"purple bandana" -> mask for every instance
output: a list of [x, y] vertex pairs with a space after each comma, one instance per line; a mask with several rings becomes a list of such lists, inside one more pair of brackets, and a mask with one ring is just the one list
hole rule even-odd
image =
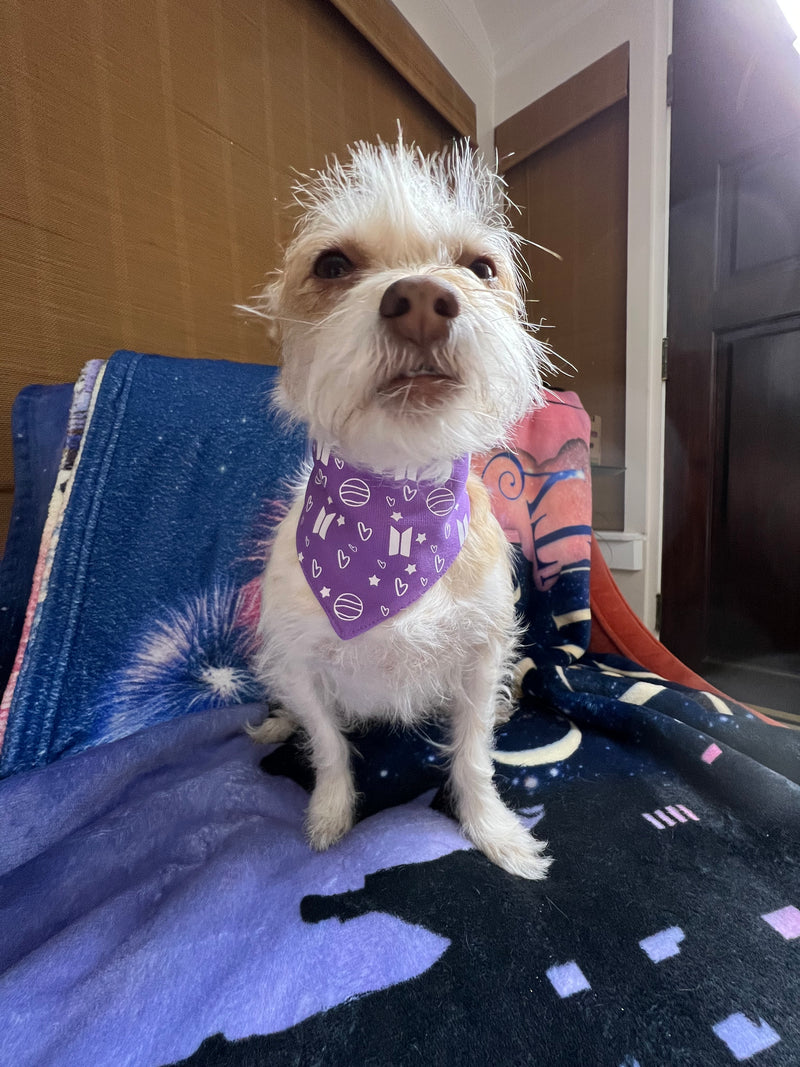
[[420, 598], [450, 567], [462, 547], [471, 516], [466, 484], [470, 464], [468, 455], [454, 462], [450, 477], [442, 483], [384, 476], [350, 465], [315, 443], [313, 468], [310, 474], [296, 540], [299, 560], [306, 579], [339, 637], [347, 640], [375, 626]]

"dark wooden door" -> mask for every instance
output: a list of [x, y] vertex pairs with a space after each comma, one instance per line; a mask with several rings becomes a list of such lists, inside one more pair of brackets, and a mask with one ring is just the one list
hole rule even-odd
[[672, 148], [669, 267], [668, 360], [666, 414], [662, 641], [677, 655], [714, 684], [745, 701], [791, 711], [800, 709], [800, 56], [792, 47], [793, 36], [774, 0], [674, 0]]

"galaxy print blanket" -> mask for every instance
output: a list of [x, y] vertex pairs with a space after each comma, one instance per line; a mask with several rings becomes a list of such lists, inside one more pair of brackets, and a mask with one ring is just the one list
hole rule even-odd
[[800, 1065], [800, 736], [710, 691], [690, 690], [622, 657], [591, 652], [588, 422], [574, 394], [558, 394], [519, 429], [517, 448], [475, 459], [517, 555], [518, 605], [528, 631], [519, 667], [520, 708], [496, 736], [496, 780], [505, 799], [548, 843], [555, 862], [545, 883], [529, 883], [504, 873], [471, 847], [448, 812], [435, 727], [413, 734], [374, 729], [355, 737], [360, 821], [344, 841], [324, 854], [311, 853], [301, 834], [310, 772], [296, 743], [259, 749], [242, 732], [264, 702], [247, 668], [263, 542], [306, 444], [269, 416], [270, 368], [118, 353], [75, 393], [70, 425], [79, 432], [68, 479], [61, 461], [50, 507], [28, 517], [42, 544], [20, 611], [21, 582], [2, 596], [21, 621], [13, 633], [0, 787], [0, 1063], [56, 1067], [203, 1065], [542, 1065], [546, 1067], [711, 1067], [747, 1062], [759, 1067]]

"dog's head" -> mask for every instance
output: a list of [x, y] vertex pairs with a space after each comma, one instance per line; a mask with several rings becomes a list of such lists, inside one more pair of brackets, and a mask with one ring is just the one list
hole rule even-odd
[[336, 161], [294, 190], [303, 212], [278, 279], [265, 291], [263, 304], [281, 334], [283, 363], [277, 401], [291, 416], [306, 423], [313, 438], [332, 444], [347, 461], [385, 471], [411, 466], [422, 468], [492, 447], [540, 397], [540, 365], [547, 360], [525, 321], [515, 239], [503, 214], [502, 181], [465, 144], [429, 158], [402, 144], [355, 145], [346, 164]]

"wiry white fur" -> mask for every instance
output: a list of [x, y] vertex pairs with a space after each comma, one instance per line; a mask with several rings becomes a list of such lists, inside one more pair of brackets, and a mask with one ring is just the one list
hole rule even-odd
[[[305, 211], [286, 256], [287, 269], [265, 290], [260, 308], [275, 320], [281, 332], [284, 367], [277, 399], [284, 411], [306, 424], [312, 438], [334, 443], [347, 461], [382, 469], [447, 461], [470, 451], [482, 452], [499, 442], [507, 431], [540, 397], [540, 367], [548, 363], [545, 350], [525, 321], [517, 238], [507, 224], [502, 180], [464, 143], [431, 158], [404, 146], [358, 144], [347, 163], [335, 162], [295, 190], [295, 200]], [[411, 274], [431, 274], [459, 287], [463, 307], [448, 341], [436, 351], [442, 367], [458, 367], [465, 387], [432, 441], [427, 421], [373, 405], [375, 381], [398, 361], [399, 352], [383, 331], [375, 329], [376, 307], [390, 283]], [[344, 245], [365, 251], [370, 269], [361, 272], [348, 297], [321, 317], [298, 316], [291, 298], [301, 283], [290, 264], [311, 262], [315, 252]], [[489, 289], [457, 262], [468, 249], [492, 256], [501, 271], [503, 283]]]
[[[485, 451], [504, 438], [512, 424], [539, 400], [542, 350], [524, 323], [514, 240], [504, 219], [500, 180], [464, 146], [430, 159], [402, 144], [356, 145], [347, 164], [336, 162], [295, 191], [304, 213], [286, 255], [284, 270], [263, 298], [282, 335], [283, 367], [277, 403], [350, 462], [385, 472], [400, 472], [410, 465], [431, 474], [448, 472], [452, 460], [465, 453]], [[527, 878], [542, 878], [549, 863], [539, 843], [503, 804], [493, 784], [492, 729], [508, 703], [504, 698], [515, 646], [516, 628], [507, 546], [479, 481], [471, 480], [472, 519], [466, 543], [454, 565], [420, 600], [360, 636], [343, 642], [335, 634], [304, 577], [296, 556], [295, 534], [303, 496], [302, 489], [277, 532], [263, 582], [257, 672], [286, 712], [250, 732], [264, 743], [285, 740], [294, 723], [304, 730], [317, 779], [308, 810], [307, 831], [312, 846], [326, 849], [353, 825], [355, 799], [345, 727], [377, 717], [411, 725], [438, 711], [449, 725], [450, 788], [462, 827], [477, 847], [504, 869]], [[413, 275], [441, 277], [457, 291], [460, 307], [446, 338], [421, 353], [398, 338], [378, 314], [382, 295], [393, 281]], [[459, 382], [450, 395], [431, 404], [383, 396], [381, 385], [416, 362], [431, 364]], [[348, 283], [321, 287], [312, 270], [318, 254], [329, 249], [345, 249], [359, 267]], [[497, 280], [486, 283], [468, 269], [470, 258], [489, 255], [497, 266]]]

